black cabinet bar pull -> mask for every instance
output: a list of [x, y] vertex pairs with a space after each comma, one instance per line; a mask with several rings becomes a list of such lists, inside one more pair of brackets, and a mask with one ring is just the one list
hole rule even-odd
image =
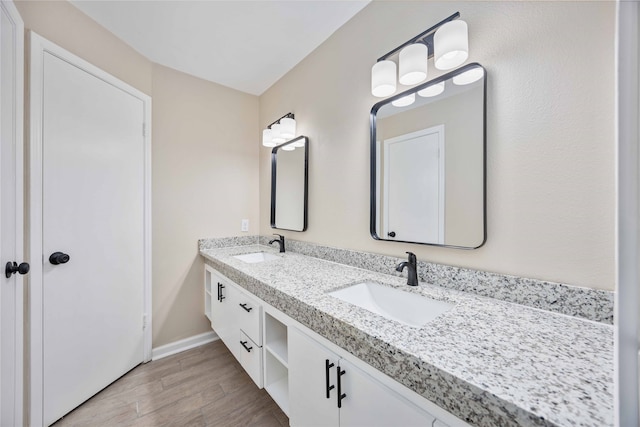
[[242, 303], [238, 304], [246, 311], [251, 313], [252, 307], [247, 307], [247, 303]]
[[329, 399], [330, 397], [330, 391], [335, 388], [335, 385], [330, 385], [330, 368], [331, 368], [336, 365], [328, 360], [330, 359], [326, 359], [325, 362], [326, 387], [326, 398]]
[[220, 287], [221, 285], [219, 281], [217, 284], [217, 299], [220, 303], [221, 290]]
[[346, 370], [342, 370], [340, 366], [338, 366], [337, 369], [337, 404], [338, 408], [342, 408], [342, 401], [347, 395], [343, 393], [342, 394], [341, 383], [341, 376], [346, 374]]
[[252, 349], [252, 347], [247, 347], [247, 345], [245, 345], [249, 342], [247, 341], [240, 341], [240, 344], [244, 347], [247, 352], [250, 352]]
[[219, 290], [219, 301], [221, 302], [226, 298], [223, 296], [222, 289], [226, 288], [225, 287], [223, 284], [219, 283], [218, 282]]

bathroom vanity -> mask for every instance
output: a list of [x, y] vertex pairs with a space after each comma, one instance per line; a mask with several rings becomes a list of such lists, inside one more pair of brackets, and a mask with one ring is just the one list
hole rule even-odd
[[[205, 311], [215, 330], [257, 385], [265, 388], [289, 417], [292, 426], [315, 424], [338, 426], [349, 425], [495, 426], [499, 425], [598, 426], [613, 425], [613, 326], [422, 283], [417, 287], [407, 287], [405, 278], [368, 269], [358, 268], [292, 252], [278, 253], [274, 248], [256, 244], [236, 246], [212, 248], [201, 245], [200, 253], [205, 259]], [[441, 303], [445, 309], [420, 327], [350, 303], [339, 297], [341, 291], [363, 281]], [[375, 254], [365, 257], [373, 263]]]

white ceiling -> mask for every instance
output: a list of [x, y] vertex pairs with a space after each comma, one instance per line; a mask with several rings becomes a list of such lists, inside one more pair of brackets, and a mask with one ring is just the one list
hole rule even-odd
[[365, 6], [370, 0], [344, 1], [308, 1], [304, 0], [288, 1], [113, 1], [70, 0], [74, 5], [153, 62], [211, 81], [252, 94], [260, 95], [330, 36], [334, 32]]

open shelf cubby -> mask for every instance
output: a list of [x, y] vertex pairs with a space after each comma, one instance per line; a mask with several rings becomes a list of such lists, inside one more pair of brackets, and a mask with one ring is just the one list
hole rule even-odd
[[282, 323], [278, 320], [267, 313], [265, 313], [265, 344], [267, 351], [271, 354], [287, 368], [288, 364], [287, 337], [287, 326]]
[[273, 399], [287, 416], [289, 416], [289, 403], [288, 380], [288, 369], [270, 352], [265, 352], [265, 388]]
[[205, 307], [204, 309], [206, 317], [211, 321], [212, 319], [212, 297], [211, 293], [212, 285], [212, 276], [211, 272], [207, 269], [205, 269], [204, 287], [205, 293]]

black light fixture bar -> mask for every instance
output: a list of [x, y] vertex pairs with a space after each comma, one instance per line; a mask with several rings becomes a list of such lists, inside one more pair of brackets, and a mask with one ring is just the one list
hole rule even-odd
[[293, 113], [289, 112], [276, 120], [267, 126], [268, 129], [271, 129], [271, 126], [275, 124], [280, 123], [278, 122], [284, 118], [288, 118], [295, 119], [295, 115]]
[[423, 32], [404, 43], [377, 59], [376, 63], [385, 60], [397, 53], [405, 47], [418, 42], [425, 44], [428, 48], [428, 58], [432, 57], [434, 53], [433, 48], [433, 37], [436, 30], [445, 23], [452, 21], [460, 17], [460, 13], [456, 12]]

